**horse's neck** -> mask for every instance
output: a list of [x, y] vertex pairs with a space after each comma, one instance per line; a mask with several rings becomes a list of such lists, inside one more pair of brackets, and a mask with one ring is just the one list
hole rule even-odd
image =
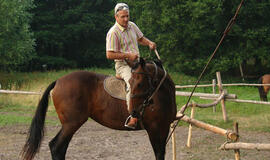
[[[150, 64], [147, 66], [150, 73], [153, 79], [154, 77], [155, 79], [155, 75], [156, 77], [156, 78], [159, 83], [162, 79], [165, 73], [165, 71], [159, 66], [158, 66], [154, 67], [156, 66], [153, 64]], [[165, 83], [166, 87], [170, 90], [175, 90], [175, 86], [173, 81], [167, 72], [165, 80], [161, 83]], [[156, 67], [157, 67], [157, 74], [156, 76], [155, 73]]]
[[[147, 65], [147, 68], [150, 73], [152, 78], [157, 78], [157, 80], [161, 80], [163, 77], [165, 73], [163, 69], [163, 68], [160, 67], [160, 66], [150, 63]], [[166, 75], [166, 78], [168, 78], [168, 75]]]

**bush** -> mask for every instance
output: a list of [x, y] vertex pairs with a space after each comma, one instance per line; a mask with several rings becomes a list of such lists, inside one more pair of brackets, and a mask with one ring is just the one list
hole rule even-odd
[[26, 66], [21, 69], [21, 71], [39, 71], [54, 70], [66, 69], [73, 68], [77, 67], [77, 66], [76, 62], [68, 60], [64, 59], [66, 58], [58, 57], [45, 56], [41, 57], [36, 57]]

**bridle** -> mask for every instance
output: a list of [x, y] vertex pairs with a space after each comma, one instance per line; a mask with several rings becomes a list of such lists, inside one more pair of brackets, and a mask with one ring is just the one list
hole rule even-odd
[[131, 94], [130, 98], [145, 98], [142, 104], [139, 105], [136, 110], [139, 111], [142, 119], [143, 115], [143, 114], [146, 107], [150, 105], [153, 101], [152, 99], [153, 97], [159, 89], [162, 84], [164, 81], [167, 75], [167, 73], [163, 66], [162, 66], [164, 73], [164, 74], [158, 85], [155, 87], [153, 83], [156, 83], [158, 80], [158, 68], [156, 63], [152, 61], [150, 63], [154, 64], [155, 70], [154, 77], [152, 78], [150, 73], [146, 72], [136, 72], [133, 70], [132, 69], [132, 73], [139, 74], [141, 74], [147, 77], [149, 86], [150, 86], [145, 92], [138, 94]]
[[[139, 74], [143, 75], [147, 77], [149, 86], [150, 86], [145, 92], [138, 94], [131, 94], [130, 98], [144, 98], [150, 96], [154, 89], [154, 84], [153, 86], [154, 81], [153, 78], [152, 78], [150, 73], [147, 72], [149, 71], [145, 72], [137, 72], [133, 70], [131, 72], [135, 74]], [[157, 76], [157, 67], [155, 63], [153, 61], [153, 63], [155, 67], [155, 72], [154, 77], [156, 80]]]

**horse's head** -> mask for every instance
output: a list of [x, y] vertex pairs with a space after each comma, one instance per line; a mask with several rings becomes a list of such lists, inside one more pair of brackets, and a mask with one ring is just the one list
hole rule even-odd
[[154, 89], [154, 79], [157, 71], [152, 69], [154, 69], [155, 68], [148, 65], [147, 65], [144, 59], [140, 57], [139, 62], [131, 63], [129, 63], [129, 65], [132, 69], [132, 76], [130, 80], [129, 81], [131, 90], [129, 111], [131, 115], [138, 118], [138, 114], [141, 110], [145, 104], [148, 99], [152, 94]]

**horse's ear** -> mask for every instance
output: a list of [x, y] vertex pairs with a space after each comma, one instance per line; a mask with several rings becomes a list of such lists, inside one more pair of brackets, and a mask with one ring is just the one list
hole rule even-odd
[[144, 59], [140, 57], [139, 62], [143, 69], [145, 67], [145, 63], [146, 64]]

